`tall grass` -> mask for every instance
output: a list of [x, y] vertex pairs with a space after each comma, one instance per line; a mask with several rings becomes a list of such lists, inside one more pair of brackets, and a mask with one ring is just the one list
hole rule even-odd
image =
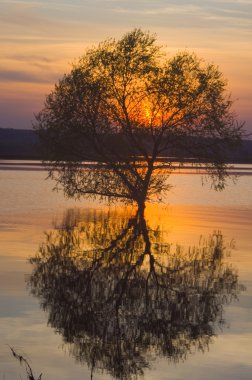
[[42, 378], [42, 372], [37, 379], [36, 379], [34, 375], [31, 367], [27, 359], [22, 355], [18, 354], [16, 350], [12, 347], [10, 347], [10, 349], [15, 359], [17, 359], [19, 362], [21, 366], [22, 364], [25, 368], [27, 379], [28, 380], [41, 380]]

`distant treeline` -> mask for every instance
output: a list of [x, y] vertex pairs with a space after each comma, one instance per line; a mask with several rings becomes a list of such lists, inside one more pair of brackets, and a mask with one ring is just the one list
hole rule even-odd
[[41, 155], [38, 146], [39, 146], [38, 141], [38, 137], [33, 130], [6, 129], [0, 128], [0, 158], [11, 159], [40, 159]]
[[[42, 153], [39, 146], [39, 141], [35, 131], [31, 130], [8, 129], [0, 128], [0, 159], [42, 159]], [[228, 158], [228, 162], [247, 163], [252, 163], [252, 140], [244, 140], [241, 147], [237, 150], [231, 153]], [[173, 156], [176, 152], [167, 152], [167, 156]]]

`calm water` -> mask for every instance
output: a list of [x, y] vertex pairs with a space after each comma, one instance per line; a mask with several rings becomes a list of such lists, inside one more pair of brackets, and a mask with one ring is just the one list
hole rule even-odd
[[37, 377], [42, 371], [44, 380], [92, 379], [134, 379], [142, 376], [146, 379], [251, 379], [252, 365], [252, 187], [251, 165], [235, 168], [242, 173], [236, 185], [232, 184], [222, 193], [214, 193], [208, 186], [202, 187], [200, 176], [189, 169], [170, 177], [170, 181], [174, 186], [162, 204], [148, 205], [144, 221], [136, 213], [136, 209], [119, 205], [109, 207], [98, 202], [65, 200], [61, 193], [52, 192], [53, 183], [44, 180], [46, 173], [38, 167], [17, 162], [0, 169], [0, 379], [11, 380], [25, 378], [25, 371], [11, 355], [9, 345], [28, 358]]

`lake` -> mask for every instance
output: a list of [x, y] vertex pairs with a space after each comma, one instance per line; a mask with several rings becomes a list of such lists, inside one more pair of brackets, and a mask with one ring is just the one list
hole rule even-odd
[[183, 380], [189, 378], [211, 380], [237, 379], [250, 380], [252, 370], [252, 165], [235, 165], [234, 172], [240, 175], [235, 185], [232, 180], [223, 192], [214, 192], [207, 183], [202, 187], [201, 176], [189, 168], [184, 168], [172, 175], [169, 180], [173, 187], [160, 204], [148, 204], [142, 221], [134, 207], [117, 204], [109, 205], [84, 199], [78, 202], [65, 199], [61, 192], [52, 192], [53, 183], [45, 179], [46, 173], [37, 162], [0, 161], [0, 380], [25, 379], [25, 370], [11, 354], [10, 346], [28, 360], [37, 378], [41, 372], [44, 380], [114, 379], [162, 379]]

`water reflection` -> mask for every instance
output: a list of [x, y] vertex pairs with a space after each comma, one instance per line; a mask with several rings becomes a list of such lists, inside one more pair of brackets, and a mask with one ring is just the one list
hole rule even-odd
[[39, 298], [43, 309], [48, 312], [48, 324], [61, 334], [71, 353], [79, 363], [87, 363], [91, 371], [105, 371], [119, 379], [132, 379], [144, 373], [155, 357], [166, 357], [168, 361], [176, 362], [186, 359], [187, 355], [198, 350], [205, 351], [223, 323], [223, 307], [237, 297], [241, 288], [236, 271], [224, 262], [226, 250], [221, 232], [213, 233], [207, 240], [201, 239], [198, 246], [186, 249], [179, 245], [174, 246], [165, 241], [164, 235], [160, 228], [150, 229], [141, 213], [137, 212], [133, 217], [126, 213], [95, 212], [83, 215], [70, 209], [66, 214], [62, 223], [56, 230], [46, 234], [46, 240], [35, 257], [30, 260], [34, 266], [29, 285], [32, 293]]

